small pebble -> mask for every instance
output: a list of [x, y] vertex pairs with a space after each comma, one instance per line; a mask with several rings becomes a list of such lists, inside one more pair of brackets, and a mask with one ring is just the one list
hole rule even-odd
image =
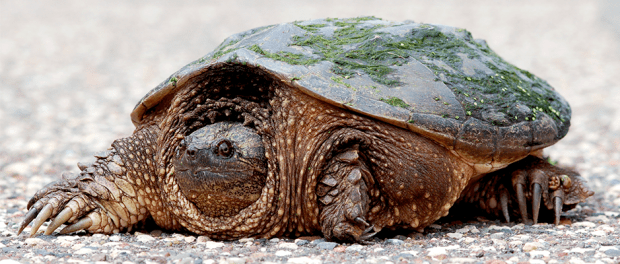
[[569, 262], [571, 264], [585, 264], [586, 262], [581, 259], [574, 257], [570, 259]]
[[27, 244], [32, 245], [36, 245], [45, 246], [50, 244], [50, 243], [39, 238], [28, 238], [23, 241]]
[[227, 259], [227, 263], [234, 264], [243, 264], [247, 262], [246, 258], [242, 258], [232, 257]]
[[211, 249], [220, 248], [225, 246], [225, 244], [221, 242], [207, 241], [205, 247], [209, 249]]
[[427, 255], [432, 257], [440, 255], [444, 255], [447, 254], [447, 250], [456, 249], [461, 247], [457, 245], [453, 245], [453, 246], [442, 247], [438, 247], [430, 248], [426, 251], [428, 251]]
[[309, 244], [309, 241], [308, 240], [298, 239], [295, 242], [295, 244], [299, 246], [303, 246]]
[[463, 242], [467, 244], [469, 244], [473, 243], [478, 239], [476, 239], [472, 237], [467, 237], [465, 238], [464, 238]]
[[95, 250], [95, 249], [88, 247], [83, 247], [73, 253], [74, 254], [81, 255], [86, 254], [90, 254], [94, 252]]
[[463, 237], [463, 234], [461, 233], [448, 233], [447, 236], [454, 239], [459, 239]]
[[284, 250], [279, 250], [275, 252], [275, 255], [281, 257], [292, 255], [292, 252]]
[[570, 249], [570, 252], [573, 253], [584, 254], [595, 250], [591, 248], [577, 248], [579, 247]]
[[403, 241], [399, 239], [387, 239], [385, 243], [387, 244], [394, 245], [400, 245], [404, 244], [404, 241]]
[[325, 242], [327, 241], [323, 238], [319, 238], [319, 239], [312, 240], [310, 243], [310, 244], [315, 245], [319, 244], [320, 243]]
[[506, 235], [505, 233], [499, 232], [498, 233], [494, 233], [490, 235], [490, 238], [493, 239], [503, 239]]
[[153, 236], [149, 235], [139, 235], [135, 238], [139, 241], [145, 243], [151, 242], [156, 240]]
[[293, 250], [297, 249], [299, 246], [296, 244], [295, 243], [283, 242], [278, 245], [278, 248], [292, 249]]
[[438, 230], [442, 229], [442, 226], [437, 224], [432, 224], [427, 227], [434, 229], [440, 229]]
[[356, 244], [354, 245], [348, 246], [345, 251], [351, 252], [356, 251], [361, 251], [364, 247], [364, 246]]
[[331, 250], [335, 248], [338, 244], [339, 243], [331, 242], [321, 242], [317, 244], [317, 247], [321, 249], [327, 250]]
[[340, 253], [345, 252], [346, 248], [346, 246], [342, 245], [340, 245], [336, 247], [333, 250], [333, 252], [337, 252]]
[[536, 242], [528, 242], [527, 244], [526, 242], [522, 249], [524, 253], [525, 252], [529, 252], [537, 249], [541, 247], [541, 244]]
[[206, 236], [199, 236], [196, 241], [198, 243], [207, 243], [205, 242], [210, 241], [210, 239]]
[[620, 250], [618, 249], [610, 249], [603, 252], [605, 253], [605, 254], [611, 257], [620, 257]]
[[591, 228], [596, 226], [596, 224], [592, 222], [587, 221], [583, 221], [581, 222], [573, 223], [572, 225], [576, 227], [586, 227]]

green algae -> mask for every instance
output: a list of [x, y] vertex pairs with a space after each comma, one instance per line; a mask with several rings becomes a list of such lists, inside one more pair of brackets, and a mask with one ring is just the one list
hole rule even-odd
[[355, 91], [357, 91], [357, 89], [353, 87], [349, 84], [345, 82], [344, 81], [342, 77], [331, 77], [331, 80], [339, 84], [346, 86], [346, 87], [351, 89]]
[[306, 30], [306, 31], [315, 33], [319, 31], [319, 29], [327, 26], [327, 24], [313, 24], [303, 25], [299, 24], [299, 22], [294, 23], [294, 24], [302, 29]]
[[409, 108], [410, 106], [401, 99], [396, 97], [390, 97], [386, 99], [384, 98], [380, 98], [379, 100], [384, 102], [390, 105], [403, 108]]
[[276, 60], [285, 62], [292, 65], [311, 65], [316, 63], [320, 60], [310, 58], [300, 54], [291, 53], [291, 52], [280, 51], [276, 53], [272, 53], [264, 50], [257, 45], [251, 45], [248, 49], [269, 58]]
[[[338, 75], [345, 76], [353, 76], [356, 71], [360, 70], [367, 74], [375, 81], [389, 86], [393, 86], [399, 83], [397, 80], [386, 78], [386, 76], [395, 70], [387, 66], [395, 63], [386, 62], [386, 60], [408, 56], [407, 54], [397, 54], [395, 55], [381, 49], [377, 49], [378, 45], [369, 42], [378, 34], [375, 30], [386, 26], [384, 25], [377, 25], [370, 27], [357, 27], [363, 21], [377, 19], [373, 17], [363, 17], [361, 18], [338, 20], [333, 24], [339, 28], [333, 31], [332, 36], [328, 36], [312, 34], [306, 34], [302, 36], [294, 36], [292, 46], [304, 46], [312, 48], [315, 55], [319, 56], [321, 60], [333, 62], [332, 72]], [[353, 49], [345, 46], [360, 45]]]
[[216, 59], [224, 55], [236, 51], [242, 47], [229, 48], [238, 43], [246, 37], [255, 33], [274, 27], [274, 25], [268, 25], [270, 26], [265, 26], [249, 30], [238, 35], [227, 39], [222, 42], [215, 50], [211, 58]]
[[[390, 87], [395, 87], [404, 84], [395, 76], [391, 74], [398, 68], [416, 59], [436, 74], [435, 81], [441, 81], [452, 90], [465, 111], [465, 116], [484, 119], [481, 115], [486, 111], [503, 113], [510, 122], [537, 120], [541, 112], [562, 123], [570, 117], [570, 110], [560, 102], [562, 100], [546, 82], [526, 71], [522, 70], [503, 60], [483, 42], [474, 41], [470, 33], [464, 29], [454, 29], [453, 33], [431, 25], [421, 24], [414, 27], [404, 35], [394, 35], [378, 30], [392, 25], [385, 23], [362, 23], [367, 20], [377, 20], [374, 16], [348, 19], [328, 19], [311, 24], [297, 22], [293, 24], [307, 32], [304, 34], [293, 36], [289, 39], [289, 46], [305, 47], [312, 51], [313, 56], [283, 51], [272, 52], [265, 50], [258, 44], [231, 47], [239, 42], [244, 36], [228, 40], [220, 45], [212, 57], [218, 57], [241, 48], [245, 48], [266, 57], [293, 65], [310, 66], [322, 61], [333, 62], [331, 72], [337, 75], [330, 80], [356, 91], [346, 80], [365, 74], [377, 83]], [[467, 58], [477, 60], [494, 73], [489, 74], [475, 68], [475, 74], [466, 75], [461, 70], [463, 66], [464, 53]], [[399, 99], [403, 104], [391, 98], [380, 98], [383, 102], [401, 107], [409, 107], [406, 103]], [[514, 109], [518, 105], [526, 106], [531, 110], [525, 114]], [[446, 67], [433, 63], [442, 61]], [[252, 34], [263, 29], [258, 29], [244, 35]], [[368, 85], [360, 89], [368, 89]], [[327, 27], [331, 29], [321, 30]]]

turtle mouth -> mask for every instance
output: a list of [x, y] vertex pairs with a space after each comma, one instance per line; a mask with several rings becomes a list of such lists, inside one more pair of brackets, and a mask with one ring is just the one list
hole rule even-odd
[[256, 201], [260, 196], [262, 188], [264, 184], [261, 180], [263, 175], [257, 175], [252, 171], [237, 171], [215, 172], [208, 169], [184, 168], [177, 171], [175, 175], [179, 188], [185, 197], [197, 207], [204, 215], [212, 217], [225, 217], [232, 216]]
[[177, 170], [178, 174], [184, 178], [192, 178], [198, 184], [204, 184], [210, 182], [217, 183], [225, 180], [231, 178], [238, 178], [247, 177], [248, 175], [247, 171], [233, 170], [215, 171], [211, 169], [205, 168], [203, 169], [187, 168]]

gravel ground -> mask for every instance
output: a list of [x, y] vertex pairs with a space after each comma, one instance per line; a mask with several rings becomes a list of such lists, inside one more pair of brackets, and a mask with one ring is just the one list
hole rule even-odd
[[[40, 262], [189, 263], [254, 263], [258, 262], [329, 263], [601, 263], [620, 263], [620, 41], [620, 4], [616, 1], [500, 1], [451, 1], [439, 3], [405, 0], [382, 4], [372, 1], [293, 1], [191, 1], [172, 4], [166, 1], [0, 1], [0, 264]], [[109, 146], [113, 139], [129, 135], [134, 130], [128, 116], [134, 105], [145, 93], [183, 65], [209, 52], [228, 35], [262, 25], [324, 17], [350, 17], [372, 15], [395, 21], [410, 19], [419, 22], [443, 24], [467, 28], [477, 38], [485, 38], [494, 50], [509, 61], [547, 80], [571, 103], [573, 110], [572, 128], [566, 138], [546, 151], [563, 165], [574, 166], [588, 181], [597, 194], [566, 215], [561, 226], [544, 224], [529, 226], [508, 224], [482, 219], [472, 222], [445, 222], [430, 226], [423, 233], [397, 234], [376, 239], [367, 245], [336, 244], [317, 237], [263, 240], [245, 239], [229, 242], [211, 241], [206, 237], [149, 230], [119, 235], [26, 236], [15, 233], [25, 211], [27, 200], [43, 185], [59, 179], [62, 171], [77, 171], [76, 163]]]

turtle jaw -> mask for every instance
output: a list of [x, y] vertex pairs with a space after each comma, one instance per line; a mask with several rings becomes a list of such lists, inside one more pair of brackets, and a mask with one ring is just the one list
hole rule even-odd
[[254, 175], [242, 172], [219, 173], [207, 170], [193, 169], [182, 170], [176, 172], [175, 176], [178, 182], [181, 191], [186, 198], [197, 206], [204, 215], [212, 217], [229, 216], [235, 215], [241, 210], [256, 201], [259, 197], [262, 186], [251, 180]]

